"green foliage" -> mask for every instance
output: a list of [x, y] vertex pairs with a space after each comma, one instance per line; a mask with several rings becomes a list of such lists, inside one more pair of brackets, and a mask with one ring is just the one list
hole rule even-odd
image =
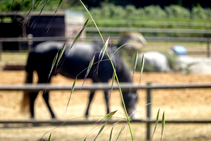
[[[143, 71], [146, 72], [155, 72], [155, 68], [152, 66], [148, 64], [145, 64], [144, 69]], [[141, 66], [138, 65], [137, 68], [140, 69], [141, 69]]]
[[116, 6], [112, 4], [106, 4], [99, 8], [92, 8], [91, 7], [90, 12], [94, 18], [99, 19], [105, 18], [116, 19], [120, 19], [125, 18], [129, 20], [134, 19], [152, 19], [168, 20], [169, 19], [177, 21], [178, 20], [204, 20], [211, 20], [210, 12], [211, 10], [209, 9], [205, 9], [199, 6], [197, 7], [193, 7], [191, 11], [190, 10], [178, 5], [173, 5], [167, 6], [163, 9], [159, 6], [152, 5], [144, 7], [145, 8], [136, 8], [132, 5], [129, 5], [125, 7]]
[[124, 9], [122, 8], [124, 7], [118, 6], [114, 6], [113, 4], [110, 4], [106, 5], [100, 8], [94, 8], [90, 10], [90, 13], [95, 16], [98, 17], [96, 16], [107, 18], [111, 18], [109, 17], [114, 18], [121, 18], [125, 17], [126, 13]]
[[199, 20], [200, 19], [205, 20], [210, 17], [209, 13], [210, 15], [209, 11], [210, 13], [211, 11], [210, 9], [204, 9], [201, 7], [194, 7], [192, 11], [192, 17], [190, 18]]
[[4, 1], [0, 3], [0, 11], [7, 11], [11, 6], [11, 11], [16, 11], [20, 9], [20, 10], [24, 11], [29, 10], [29, 9], [31, 6], [31, 0], [24, 0], [24, 1], [21, 7], [20, 6], [21, 2], [22, 4], [22, 0], [15, 0], [13, 4], [12, 1], [13, 0], [6, 0], [8, 1]]
[[144, 13], [146, 17], [150, 17], [154, 19], [163, 18], [161, 19], [166, 18], [166, 12], [158, 6], [151, 5], [153, 6], [148, 6], [144, 8]]
[[190, 18], [190, 11], [189, 10], [182, 7], [178, 5], [172, 5], [164, 8], [167, 14], [167, 17], [172, 19], [173, 18], [183, 19]]
[[[7, 11], [10, 7], [11, 5], [11, 10], [9, 11], [18, 11], [16, 10], [23, 11], [29, 11], [31, 7], [31, 5], [33, 1], [31, 0], [15, 0], [12, 4], [13, 0], [5, 0], [0, 2], [0, 11]], [[59, 1], [60, 0], [48, 0], [48, 1], [45, 7], [45, 10], [47, 10], [56, 11], [54, 10], [58, 7]], [[37, 0], [37, 3], [41, 2], [39, 6], [35, 7], [34, 6], [34, 10], [38, 10], [39, 12], [43, 6], [46, 0]], [[64, 2], [62, 2], [60, 7], [64, 9], [64, 8], [67, 9], [71, 6]], [[81, 11], [82, 9], [80, 5]], [[36, 0], [34, 0], [35, 3]], [[22, 2], [22, 6], [21, 4]]]
[[163, 53], [166, 57], [168, 61], [168, 64], [171, 70], [176, 71], [176, 61], [177, 55], [176, 54], [172, 54], [168, 52], [163, 52]]

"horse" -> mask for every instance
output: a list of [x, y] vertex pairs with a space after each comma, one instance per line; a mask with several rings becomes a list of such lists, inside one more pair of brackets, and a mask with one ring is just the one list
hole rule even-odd
[[[99, 56], [102, 46], [93, 42], [91, 43], [77, 43], [74, 47], [67, 51], [70, 46], [69, 44], [66, 45], [66, 49], [64, 53], [63, 61], [57, 68], [54, 72], [54, 75], [58, 74], [58, 73], [68, 78], [72, 78], [83, 79], [87, 71], [81, 71], [89, 66], [90, 60], [95, 56], [94, 62], [99, 62]], [[64, 44], [60, 42], [53, 42], [44, 42], [39, 44], [30, 52], [29, 52], [25, 69], [26, 73], [25, 83], [33, 83], [33, 72], [36, 71], [38, 78], [38, 83], [46, 83], [49, 78], [48, 78], [52, 63], [56, 54], [60, 51]], [[107, 55], [104, 55], [102, 60], [107, 60], [107, 61], [101, 61], [99, 65], [94, 64], [91, 69], [87, 77], [92, 79], [93, 83], [108, 83], [112, 77], [113, 73], [113, 69], [110, 61], [108, 61], [108, 57]], [[114, 63], [119, 82], [133, 82], [130, 71], [126, 64], [118, 52], [116, 52], [112, 57], [112, 62]], [[136, 105], [138, 98], [136, 91], [129, 91], [127, 92], [123, 92], [123, 97], [128, 115], [132, 115], [131, 118], [132, 120], [134, 118], [133, 113], [134, 115]], [[23, 110], [28, 110], [30, 113], [30, 118], [34, 119], [34, 107], [35, 99], [37, 98], [38, 92], [25, 92], [23, 98], [21, 108]], [[42, 95], [52, 118], [56, 118], [54, 113], [49, 102], [49, 92], [47, 91]], [[90, 105], [94, 96], [94, 92], [90, 92], [89, 99], [85, 114], [85, 118], [89, 116], [89, 111]], [[110, 113], [109, 102], [109, 95], [108, 91], [104, 91], [104, 96], [106, 104], [106, 110], [107, 114]], [[110, 55], [114, 52], [113, 48], [108, 47], [107, 50]], [[50, 83], [50, 80], [47, 82]]]

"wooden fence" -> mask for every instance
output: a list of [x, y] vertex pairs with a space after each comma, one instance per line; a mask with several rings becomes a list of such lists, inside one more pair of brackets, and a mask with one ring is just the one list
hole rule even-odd
[[[152, 100], [152, 90], [161, 89], [188, 89], [186, 88], [192, 89], [211, 88], [211, 83], [199, 84], [201, 83], [183, 84], [156, 84], [148, 83], [144, 85], [140, 85], [127, 83], [120, 83], [122, 91], [127, 91], [131, 89], [133, 90], [144, 89], [146, 90], [146, 103], [151, 103]], [[69, 85], [56, 85], [42, 84], [32, 85], [26, 84], [28, 85], [0, 85], [0, 91], [37, 91], [42, 90], [53, 91], [70, 90], [73, 88]], [[61, 125], [65, 123], [64, 125], [76, 125], [89, 124], [93, 124], [97, 122], [98, 121], [59, 121], [61, 120], [55, 121], [41, 121], [29, 120], [25, 121], [17, 120], [0, 120], [0, 124], [22, 124], [43, 125]], [[151, 119], [151, 108], [152, 110], [151, 104], [149, 104], [146, 107], [146, 115], [147, 115], [146, 119], [139, 119], [131, 121], [133, 124], [133, 122], [140, 123], [146, 123], [146, 128], [147, 130], [146, 135], [146, 139], [149, 140], [151, 136], [151, 124], [156, 122], [155, 121]], [[177, 124], [179, 123], [184, 124], [200, 124], [211, 123], [211, 119], [209, 120], [205, 120], [201, 119], [203, 120], [167, 120], [164, 122], [168, 123]], [[111, 85], [107, 84], [100, 84], [84, 85], [82, 89], [83, 90], [88, 90], [92, 91], [99, 90], [109, 90], [111, 89]], [[81, 90], [81, 86], [76, 85], [75, 90]], [[119, 89], [117, 85], [114, 85], [112, 89], [117, 90]], [[112, 120], [107, 123], [113, 123], [117, 122], [117, 121], [113, 120]], [[128, 121], [121, 120], [123, 121], [119, 121], [118, 122], [125, 123]]]
[[[211, 34], [211, 30], [201, 29], [180, 29], [164, 28], [141, 28], [125, 27], [99, 27], [99, 30], [102, 32], [113, 32], [117, 33], [121, 32], [125, 33], [123, 32], [132, 32], [149, 33], [188, 33], [193, 34], [197, 33], [202, 34]], [[96, 28], [97, 27], [87, 27], [86, 30], [86, 32], [98, 32]]]
[[[211, 38], [209, 37], [145, 37], [147, 41], [168, 41], [185, 42], [203, 42], [207, 43], [207, 49], [206, 51], [196, 52], [187, 52], [187, 54], [191, 53], [192, 54], [196, 53], [199, 54], [206, 54], [207, 57], [210, 57], [210, 46]], [[1, 61], [2, 44], [2, 42], [27, 42], [29, 50], [30, 50], [32, 43], [36, 41], [65, 41], [69, 38], [65, 37], [28, 37], [24, 37], [22, 38], [0, 38], [0, 59]], [[91, 37], [86, 37], [85, 39], [88, 41], [92, 41], [98, 39], [100, 40], [100, 37], [98, 36], [93, 36]], [[115, 36], [114, 37], [110, 37], [114, 40], [116, 40], [120, 38]]]

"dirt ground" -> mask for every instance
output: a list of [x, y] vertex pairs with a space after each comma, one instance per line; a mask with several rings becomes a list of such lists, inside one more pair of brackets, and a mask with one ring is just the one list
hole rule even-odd
[[[210, 120], [211, 116], [211, 89], [182, 89], [180, 90], [154, 90], [152, 104], [153, 109], [152, 114], [153, 119], [155, 119], [157, 111], [160, 107], [161, 112], [165, 111], [166, 115], [166, 120], [175, 119], [191, 119], [189, 120], [199, 119]], [[69, 91], [56, 91], [51, 92], [50, 99], [51, 104], [58, 118], [59, 119], [76, 120], [84, 119], [84, 114], [88, 99], [89, 91], [75, 91], [72, 96], [66, 116], [64, 116], [65, 107], [70, 93]], [[198, 141], [203, 140], [211, 140], [211, 124], [166, 124], [164, 134], [164, 140], [194, 140]], [[171, 83], [175, 84], [184, 83], [210, 83], [211, 75], [206, 75], [167, 73], [143, 73], [141, 85], [148, 82], [159, 83]], [[5, 92], [0, 91], [0, 120], [22, 120], [29, 119], [29, 114], [20, 113], [19, 106], [22, 96], [22, 92], [18, 91], [14, 92]], [[54, 127], [13, 128], [4, 128], [0, 124], [0, 140], [12, 141], [21, 140], [25, 141], [32, 140], [39, 140], [43, 134], [52, 129]], [[95, 131], [89, 133], [94, 126], [90, 125], [85, 126], [79, 125], [81, 126], [65, 126], [53, 130], [53, 140], [69, 140], [67, 141], [83, 140], [88, 135], [87, 140], [93, 140], [97, 133], [100, 127]], [[24, 71], [0, 71], [0, 84], [23, 84], [24, 82], [25, 75]], [[98, 91], [91, 106], [90, 116], [94, 119], [101, 119], [105, 113], [105, 105], [102, 91]], [[47, 120], [51, 118], [45, 105], [41, 95], [39, 95], [36, 104], [35, 116], [37, 120]], [[114, 116], [124, 118], [124, 113], [121, 104], [119, 93], [115, 90], [111, 95], [111, 103], [110, 101], [111, 111], [118, 110], [117, 114]], [[137, 105], [138, 118], [145, 119], [146, 117], [146, 90], [139, 90], [138, 93], [139, 97], [139, 101]], [[134, 135], [134, 141], [145, 140], [145, 124], [132, 124], [132, 128]], [[62, 76], [58, 75], [52, 79], [52, 83], [61, 85], [66, 84], [72, 85], [73, 81]], [[108, 140], [109, 133], [112, 125], [109, 125], [99, 137], [100, 141]], [[128, 128], [126, 128], [120, 140], [130, 140], [130, 136]], [[123, 125], [123, 124], [116, 124], [114, 130], [114, 140]], [[160, 140], [160, 132], [161, 126], [159, 125], [153, 140]], [[134, 79], [135, 83], [138, 83], [140, 77], [140, 73], [135, 73]], [[90, 79], [85, 82], [90, 84]], [[82, 81], [78, 81], [79, 86]], [[155, 128], [153, 124], [151, 128]], [[36, 82], [36, 76], [34, 82]]]

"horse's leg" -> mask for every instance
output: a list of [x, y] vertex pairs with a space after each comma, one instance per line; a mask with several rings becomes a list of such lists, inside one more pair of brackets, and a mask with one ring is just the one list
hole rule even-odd
[[85, 116], [87, 119], [89, 115], [89, 111], [90, 105], [93, 99], [94, 95], [95, 92], [91, 92], [89, 96], [89, 99], [86, 111]]
[[[44, 95], [42, 95], [46, 104], [47, 107], [50, 113], [52, 118], [56, 118], [56, 117], [50, 105], [49, 100], [49, 92], [48, 91], [44, 93], [42, 94]], [[39, 74], [39, 79], [38, 83], [46, 83], [48, 79], [49, 79], [49, 83], [50, 83], [50, 78], [49, 78], [48, 77], [48, 73], [39, 72], [38, 76]]]
[[33, 120], [34, 116], [34, 107], [35, 99], [37, 98], [38, 92], [34, 93], [32, 93], [29, 95], [30, 101], [30, 108], [29, 106], [30, 110], [30, 118], [32, 118]]
[[107, 91], [104, 92], [104, 93], [106, 105], [106, 108], [107, 114], [110, 113], [109, 102], [109, 95]]
[[50, 105], [49, 100], [49, 92], [47, 92], [42, 95], [48, 108], [52, 118], [56, 118], [56, 117]]

